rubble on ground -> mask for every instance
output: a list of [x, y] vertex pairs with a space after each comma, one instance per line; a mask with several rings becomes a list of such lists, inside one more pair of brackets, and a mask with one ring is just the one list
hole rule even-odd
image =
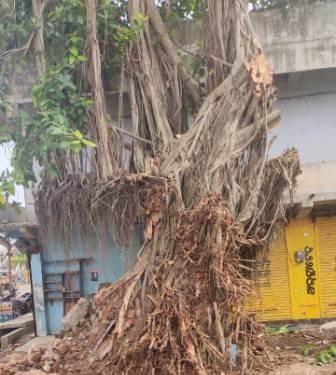
[[332, 321], [328, 322], [320, 326], [320, 330], [323, 331], [325, 330], [336, 329], [336, 321]]
[[50, 373], [48, 374], [56, 375], [55, 369], [62, 369], [62, 363], [66, 354], [70, 349], [70, 339], [65, 339], [61, 341], [56, 341], [54, 347], [47, 349], [43, 347], [32, 347], [26, 355], [16, 356], [10, 359], [6, 362], [0, 363], [0, 371], [1, 375], [25, 374], [36, 375]]
[[[9, 356], [6, 363], [0, 363], [0, 375], [72, 375], [76, 374], [83, 375], [111, 375], [110, 371], [104, 369], [106, 362], [102, 357], [107, 346], [102, 345], [101, 349], [95, 351], [94, 348], [97, 343], [97, 338], [102, 334], [95, 323], [96, 314], [91, 314], [80, 327], [76, 327], [71, 333], [61, 339], [56, 339], [53, 344], [47, 347], [34, 346], [24, 355]], [[264, 364], [254, 374], [264, 375], [336, 375], [336, 363], [334, 362], [322, 366], [317, 363], [318, 354], [336, 344], [336, 329], [332, 329], [322, 332], [319, 326], [307, 327], [299, 331], [294, 330], [284, 334], [266, 335], [267, 347], [265, 354], [262, 350], [258, 359]]]

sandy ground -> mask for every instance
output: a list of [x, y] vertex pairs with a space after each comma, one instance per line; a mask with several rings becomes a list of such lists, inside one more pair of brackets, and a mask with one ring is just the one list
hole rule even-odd
[[332, 364], [326, 365], [322, 367], [314, 366], [308, 364], [302, 363], [299, 363], [291, 365], [283, 366], [276, 370], [270, 373], [273, 375], [336, 375], [336, 365]]
[[[336, 375], [336, 322], [332, 322], [321, 326], [307, 326], [290, 333], [276, 335], [268, 335], [266, 339], [267, 344], [266, 349], [267, 358], [269, 359], [268, 364], [272, 369], [267, 373], [271, 375]], [[335, 355], [328, 356], [328, 363], [322, 364], [321, 359], [324, 353], [331, 353], [335, 350]]]

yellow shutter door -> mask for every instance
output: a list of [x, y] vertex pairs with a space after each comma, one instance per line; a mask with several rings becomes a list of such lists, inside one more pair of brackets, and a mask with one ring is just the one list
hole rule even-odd
[[276, 236], [272, 243], [270, 251], [263, 256], [261, 255], [258, 260], [257, 267], [257, 297], [253, 306], [259, 318], [266, 321], [275, 320], [291, 320], [291, 311], [289, 287], [287, 250], [284, 232], [280, 231]]
[[332, 217], [322, 217], [316, 219], [316, 228], [320, 258], [320, 275], [321, 281], [320, 285], [321, 291], [321, 318], [332, 318], [336, 317], [336, 216]]
[[286, 229], [286, 233], [289, 267], [290, 289], [291, 294], [292, 316], [293, 319], [315, 319], [320, 318], [320, 290], [319, 286], [320, 282], [318, 242], [315, 233], [315, 226], [311, 218], [302, 218], [292, 219]]

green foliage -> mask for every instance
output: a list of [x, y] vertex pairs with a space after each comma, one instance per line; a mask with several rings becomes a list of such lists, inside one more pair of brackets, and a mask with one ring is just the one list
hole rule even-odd
[[267, 327], [266, 329], [266, 333], [269, 335], [281, 335], [285, 334], [294, 333], [295, 331], [295, 329], [291, 327], [286, 326], [288, 325], [282, 325], [284, 326], [279, 326]]
[[331, 345], [328, 349], [321, 351], [317, 356], [317, 363], [320, 365], [324, 365], [335, 361], [336, 359], [336, 347], [335, 345]]
[[[37, 22], [32, 17], [31, 4], [31, 0], [0, 0], [0, 52], [2, 56], [0, 56], [0, 110], [4, 109], [3, 95], [10, 85], [10, 78], [14, 71], [19, 71], [31, 61], [33, 55], [28, 48], [30, 37], [33, 31], [37, 26]], [[7, 53], [2, 55], [5, 50]], [[21, 54], [17, 53], [21, 50]]]
[[[33, 163], [35, 159], [45, 171], [55, 174], [59, 172], [50, 157], [50, 153], [65, 152], [79, 153], [82, 148], [97, 146], [87, 138], [88, 120], [88, 113], [92, 104], [83, 75], [86, 62], [85, 56], [87, 21], [85, 2], [81, 0], [48, 1], [43, 17], [43, 23], [32, 17], [32, 0], [1, 0], [0, 5], [0, 51], [19, 49], [26, 45], [33, 30], [43, 26], [45, 45], [46, 72], [33, 89], [32, 95], [35, 113], [31, 116], [21, 110], [11, 127], [0, 126], [0, 144], [11, 140], [15, 145], [12, 157], [13, 171], [9, 178], [17, 183], [25, 185], [30, 181], [34, 181]], [[100, 0], [97, 4], [97, 24], [98, 38], [101, 51], [103, 82], [107, 90], [114, 72], [120, 68], [121, 57], [128, 43], [137, 37], [146, 24], [147, 18], [139, 13], [131, 23], [126, 19], [128, 0]], [[203, 0], [157, 0], [157, 4], [165, 20], [170, 23], [178, 26], [182, 20], [195, 18], [203, 16]], [[23, 72], [32, 60], [33, 54], [29, 52], [23, 55], [11, 54], [0, 59], [1, 72], [5, 75], [14, 70]], [[252, 0], [253, 8], [258, 9], [277, 7], [287, 7], [297, 4], [299, 0]], [[0, 87], [0, 111], [6, 116], [11, 110], [11, 106], [6, 98], [9, 93], [5, 78]], [[199, 62], [195, 61], [191, 67], [192, 72], [198, 72]], [[8, 195], [4, 194], [1, 200]]]
[[33, 168], [33, 161], [37, 160], [46, 171], [52, 173], [57, 173], [54, 165], [50, 164], [49, 153], [55, 151], [71, 151], [78, 154], [82, 147], [96, 147], [94, 143], [88, 140], [83, 134], [86, 130], [88, 117], [87, 113], [92, 104], [91, 100], [86, 96], [81, 95], [74, 79], [77, 63], [81, 63], [85, 58], [72, 47], [69, 51], [66, 64], [51, 67], [33, 88], [33, 103], [36, 113], [32, 118], [27, 117], [24, 112], [20, 112], [15, 128], [16, 132], [12, 135], [15, 145], [12, 161], [16, 174], [16, 178], [22, 185], [34, 179]]
[[12, 0], [1, 0], [0, 3], [0, 51], [10, 50], [21, 46], [27, 42], [30, 34], [34, 27], [33, 21], [31, 15], [31, 1], [27, 0], [20, 0], [16, 1]]
[[26, 255], [24, 254], [17, 254], [11, 257], [12, 268], [13, 266], [14, 268], [18, 265], [26, 266], [28, 260]]
[[302, 348], [302, 354], [305, 356], [309, 356], [315, 349], [315, 345], [311, 344], [312, 343], [309, 343], [305, 344]]
[[[26, 185], [30, 181], [35, 181], [33, 165], [36, 160], [47, 173], [57, 174], [58, 170], [49, 155], [54, 152], [72, 152], [78, 154], [82, 148], [97, 146], [85, 136], [88, 126], [88, 115], [92, 102], [87, 92], [86, 81], [82, 80], [83, 66], [86, 61], [85, 52], [87, 21], [85, 2], [81, 0], [64, 0], [60, 2], [49, 3], [44, 14], [44, 23], [45, 55], [47, 70], [33, 89], [32, 96], [35, 113], [30, 116], [21, 110], [9, 130], [2, 125], [0, 135], [0, 143], [13, 141], [15, 145], [12, 155], [13, 172], [10, 177], [19, 184]], [[97, 12], [97, 27], [102, 48], [103, 76], [104, 82], [108, 82], [111, 74], [120, 63], [119, 57], [129, 42], [135, 39], [148, 20], [141, 13], [136, 16], [133, 23], [129, 24], [125, 15], [126, 1], [103, 0], [98, 3]], [[39, 21], [32, 18], [31, 0], [18, 0], [14, 3], [8, 0], [0, 4], [0, 8], [6, 16], [5, 21], [0, 27], [0, 42], [1, 50], [20, 47], [25, 44], [33, 28], [40, 27]], [[8, 92], [3, 89], [0, 93], [0, 110], [6, 115], [11, 106], [6, 99]], [[0, 197], [2, 201], [10, 192]]]
[[83, 51], [85, 46], [86, 24], [86, 13], [85, 2], [81, 0], [65, 0], [59, 3], [46, 14], [44, 33], [46, 47], [46, 58], [48, 63], [53, 64], [53, 63], [57, 64], [63, 59], [69, 58], [69, 62], [72, 63], [76, 62], [78, 58], [83, 59]]
[[[11, 173], [6, 169], [6, 170], [1, 172], [0, 177], [0, 209], [3, 209], [8, 203], [8, 202], [10, 196], [15, 194], [15, 182], [12, 173]], [[19, 205], [15, 202], [13, 202], [14, 207], [16, 207]]]
[[132, 24], [128, 25], [118, 24], [112, 25], [112, 34], [111, 34], [116, 46], [117, 46], [122, 53], [131, 40], [135, 40], [139, 34], [143, 29], [145, 25], [148, 20], [148, 17], [146, 17], [140, 13], [137, 13], [134, 19]]
[[203, 0], [174, 0], [170, 2], [166, 0], [158, 0], [158, 4], [161, 9], [162, 15], [167, 17], [171, 16], [176, 17], [181, 20], [187, 18], [196, 18], [202, 16], [203, 6]]

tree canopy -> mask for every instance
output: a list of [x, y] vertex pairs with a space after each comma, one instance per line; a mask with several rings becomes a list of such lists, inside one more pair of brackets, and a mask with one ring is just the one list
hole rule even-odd
[[[2, 124], [0, 128], [0, 142], [14, 141], [15, 147], [12, 160], [13, 172], [2, 174], [2, 187], [12, 186], [13, 181], [23, 185], [35, 180], [32, 161], [36, 160], [48, 173], [57, 175], [59, 169], [49, 155], [50, 151], [57, 152], [67, 150], [77, 153], [84, 147], [95, 147], [94, 143], [85, 135], [88, 124], [87, 114], [92, 105], [92, 100], [87, 94], [87, 86], [82, 78], [86, 63], [85, 49], [86, 45], [86, 14], [85, 5], [82, 0], [69, 0], [35, 1], [41, 4], [41, 14], [33, 13], [32, 0], [2, 0], [0, 6], [1, 21], [0, 26], [0, 111], [5, 115], [11, 112], [11, 104], [7, 98], [11, 90], [9, 78], [14, 74], [21, 74], [21, 80], [27, 70], [35, 69], [37, 55], [43, 55], [45, 69], [39, 73], [39, 77], [32, 91], [32, 96], [35, 113], [28, 116], [26, 111], [19, 111], [9, 127]], [[140, 14], [131, 22], [127, 21], [127, 0], [100, 0], [97, 7], [97, 29], [101, 46], [101, 52], [103, 84], [107, 87], [115, 70], [121, 69], [122, 56], [129, 41], [137, 35], [147, 21]], [[202, 0], [159, 0], [157, 4], [164, 19], [172, 19], [176, 22], [193, 17], [201, 17], [204, 11]], [[252, 8], [257, 10], [298, 5], [303, 0], [251, 0]], [[37, 31], [43, 33], [43, 48], [40, 52], [32, 47]], [[324, 0], [307, 0], [311, 3], [320, 3]], [[196, 68], [200, 65], [200, 61], [196, 62]], [[0, 201], [5, 201], [3, 195]]]

